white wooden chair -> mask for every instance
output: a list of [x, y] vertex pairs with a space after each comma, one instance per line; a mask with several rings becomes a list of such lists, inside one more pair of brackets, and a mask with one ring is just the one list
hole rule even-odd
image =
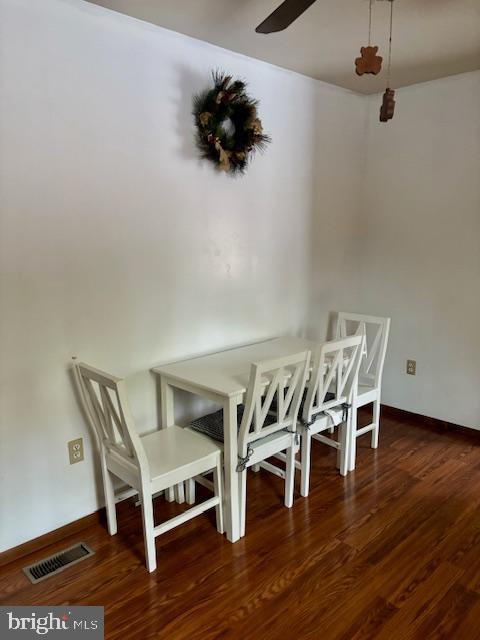
[[[321, 344], [314, 358], [314, 363], [303, 407], [300, 431], [302, 440], [301, 447], [301, 459], [299, 465], [301, 472], [301, 496], [309, 496], [311, 455], [311, 442], [312, 438], [337, 449], [337, 465], [343, 477], [348, 473], [349, 449], [351, 443], [353, 420], [352, 404], [353, 405], [363, 347], [363, 336], [354, 336]], [[322, 432], [331, 431], [337, 426], [340, 426], [338, 441], [326, 436]]]
[[[150, 573], [156, 569], [155, 537], [185, 522], [211, 508], [215, 507], [218, 532], [223, 533], [221, 449], [213, 443], [190, 431], [174, 426], [142, 436], [138, 435], [128, 406], [124, 380], [100, 371], [82, 363], [74, 364], [74, 375], [85, 414], [96, 435], [99, 444], [109, 533], [113, 536], [117, 531], [117, 525], [112, 475], [116, 476], [138, 492], [142, 510], [147, 569]], [[214, 496], [157, 526], [154, 523], [152, 495], [208, 471], [214, 471]]]
[[[354, 401], [354, 426], [352, 442], [350, 450], [349, 470], [353, 470], [355, 466], [356, 454], [356, 438], [368, 432], [372, 432], [371, 439], [371, 448], [377, 448], [379, 439], [381, 391], [382, 377], [390, 326], [390, 318], [377, 317], [343, 312], [339, 312], [336, 324], [336, 337], [340, 338], [352, 335], [365, 335], [363, 356], [360, 365], [358, 388]], [[360, 429], [356, 429], [356, 421], [357, 409], [373, 402], [373, 419], [370, 424]]]
[[[305, 386], [310, 360], [310, 352], [307, 351], [290, 356], [252, 364], [245, 402], [239, 409], [240, 424], [238, 434], [238, 461], [241, 535], [245, 535], [246, 505], [246, 483], [247, 469], [280, 452], [286, 452], [285, 492], [284, 503], [289, 509], [293, 504], [295, 465], [295, 455], [298, 449], [298, 437], [296, 431], [298, 413]], [[192, 422], [190, 427], [218, 440], [223, 440], [223, 412], [219, 411]], [[276, 404], [275, 413], [271, 412], [272, 403]]]

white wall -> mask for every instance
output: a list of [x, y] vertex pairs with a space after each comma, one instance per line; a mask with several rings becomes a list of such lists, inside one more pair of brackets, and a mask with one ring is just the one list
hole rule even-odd
[[[386, 125], [378, 123], [379, 96], [363, 97], [76, 0], [0, 0], [0, 453], [0, 550], [14, 546], [96, 510], [101, 501], [92, 440], [76, 405], [67, 368], [72, 354], [127, 378], [134, 413], [141, 431], [157, 425], [155, 382], [148, 370], [154, 363], [281, 333], [303, 333], [323, 339], [331, 310], [342, 308], [392, 316], [392, 328], [384, 382], [384, 403], [476, 428], [480, 422], [480, 345], [478, 339], [480, 251], [480, 73], [467, 74], [398, 90], [396, 118]], [[257, 158], [245, 177], [234, 179], [218, 173], [196, 158], [190, 114], [192, 94], [208, 84], [210, 69], [219, 67], [249, 80], [251, 93], [261, 99], [261, 115], [274, 143]], [[86, 440], [86, 461], [73, 467], [68, 464], [66, 441], [81, 436]], [[179, 422], [199, 408], [181, 397]], [[417, 359], [417, 377], [404, 374], [406, 358]]]
[[[388, 405], [480, 429], [480, 72], [472, 72], [398, 90], [395, 118], [387, 124], [377, 122], [381, 96], [369, 97], [369, 128], [368, 132], [359, 263], [361, 280], [359, 310], [392, 317], [391, 336], [385, 370], [383, 401]], [[413, 377], [405, 374], [406, 358], [417, 359], [417, 376]]]
[[[147, 370], [157, 362], [277, 334], [303, 331], [311, 310], [323, 332], [330, 309], [347, 305], [338, 292], [337, 277], [354, 277], [353, 225], [358, 216], [358, 168], [361, 158], [367, 101], [353, 94], [77, 0], [0, 0], [0, 195], [0, 356], [0, 550], [16, 545], [96, 510], [99, 502], [94, 476], [92, 441], [76, 405], [67, 368], [72, 354], [128, 379], [133, 411], [141, 430], [157, 425], [154, 379]], [[192, 140], [191, 97], [208, 83], [210, 69], [218, 67], [249, 80], [251, 93], [261, 99], [261, 117], [274, 142], [264, 155], [257, 158], [246, 176], [236, 180], [217, 173], [198, 159]], [[68, 464], [66, 441], [81, 436], [86, 440], [86, 462], [72, 466]], [[316, 292], [311, 304], [309, 294], [312, 286]]]

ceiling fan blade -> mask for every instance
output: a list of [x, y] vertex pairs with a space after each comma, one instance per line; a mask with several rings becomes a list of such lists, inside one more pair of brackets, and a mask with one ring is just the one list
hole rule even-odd
[[267, 17], [255, 30], [258, 33], [268, 34], [269, 33], [281, 31], [285, 29], [310, 7], [316, 0], [285, 0], [282, 4]]

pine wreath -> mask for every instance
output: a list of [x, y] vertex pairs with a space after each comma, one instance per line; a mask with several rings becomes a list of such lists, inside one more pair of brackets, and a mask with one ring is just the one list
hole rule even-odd
[[[252, 153], [258, 150], [262, 151], [271, 140], [269, 136], [263, 133], [262, 125], [257, 113], [258, 102], [246, 94], [246, 83], [240, 80], [233, 81], [231, 77], [222, 72], [216, 71], [212, 73], [214, 86], [194, 97], [194, 103], [193, 114], [195, 118], [196, 130], [196, 143], [202, 157], [211, 161], [221, 170], [233, 174], [244, 173]], [[226, 127], [227, 123], [231, 125], [231, 132]]]

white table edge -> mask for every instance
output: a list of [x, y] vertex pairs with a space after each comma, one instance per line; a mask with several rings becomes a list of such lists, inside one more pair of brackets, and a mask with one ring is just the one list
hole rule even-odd
[[168, 385], [171, 380], [174, 385], [170, 385], [195, 394], [195, 389], [200, 389], [208, 393], [209, 395], [217, 397], [220, 402], [223, 399], [230, 399], [236, 397], [236, 396], [241, 397], [246, 393], [246, 387], [241, 390], [232, 391], [231, 393], [222, 392], [218, 390], [212, 391], [211, 387], [202, 384], [198, 382], [191, 383], [184, 378], [173, 374], [163, 372], [162, 370], [157, 370], [153, 372], [160, 376]]
[[283, 337], [280, 335], [274, 335], [249, 342], [245, 342], [223, 348], [211, 350], [182, 357], [181, 359], [172, 361], [170, 360], [159, 363], [150, 368], [150, 371], [154, 373], [163, 374], [163, 368], [168, 366], [185, 362], [226, 352], [271, 341]]

